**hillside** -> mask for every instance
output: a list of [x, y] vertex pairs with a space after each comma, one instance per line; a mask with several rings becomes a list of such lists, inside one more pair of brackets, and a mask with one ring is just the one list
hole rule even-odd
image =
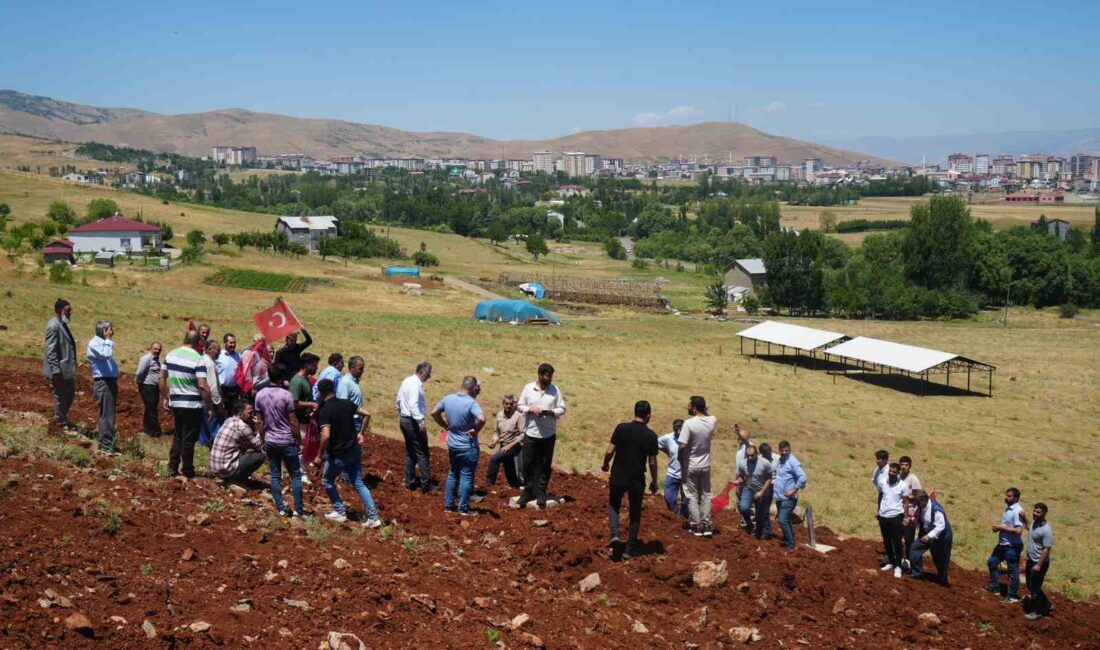
[[[386, 526], [376, 531], [317, 519], [305, 522], [276, 518], [266, 490], [226, 489], [206, 477], [185, 484], [159, 476], [153, 464], [165, 457], [167, 442], [127, 439], [121, 458], [92, 456], [88, 439], [45, 433], [45, 416], [52, 407], [34, 359], [3, 358], [0, 375], [8, 389], [0, 397], [0, 419], [5, 445], [0, 463], [7, 506], [1, 520], [12, 539], [0, 551], [7, 577], [0, 600], [8, 643], [26, 647], [316, 647], [333, 631], [355, 634], [369, 647], [487, 648], [503, 640], [505, 647], [704, 648], [739, 646], [740, 630], [757, 631], [757, 647], [886, 648], [934, 647], [1027, 648], [1097, 647], [1096, 604], [1071, 602], [1055, 592], [1056, 615], [1034, 624], [1025, 621], [1020, 611], [981, 591], [982, 573], [954, 569], [950, 590], [925, 581], [898, 580], [876, 569], [878, 543], [845, 539], [819, 527], [819, 539], [838, 548], [826, 556], [802, 546], [790, 552], [738, 532], [735, 512], [719, 512], [714, 540], [691, 537], [657, 496], [646, 497], [642, 555], [625, 563], [605, 545], [606, 484], [599, 478], [559, 472], [550, 486], [573, 500], [544, 512], [508, 509], [508, 489], [488, 493], [471, 519], [442, 514], [442, 497], [407, 491], [401, 485], [402, 443], [371, 435], [364, 447], [364, 472]], [[696, 561], [727, 563], [728, 579], [715, 587], [701, 587], [694, 576]], [[74, 417], [84, 425], [95, 420], [88, 378], [82, 372]], [[306, 489], [306, 509], [322, 513], [328, 503], [317, 481]], [[133, 432], [141, 425], [139, 407], [120, 413], [120, 429]], [[139, 402], [132, 380], [119, 381], [123, 406]], [[353, 516], [362, 508], [346, 487], [343, 495]], [[585, 592], [578, 583], [595, 573], [599, 584]], [[436, 452], [433, 471], [441, 476], [446, 462]]]
[[398, 157], [529, 158], [533, 150], [547, 149], [557, 154], [569, 150], [582, 150], [630, 160], [671, 158], [683, 155], [716, 160], [739, 159], [747, 155], [776, 155], [783, 162], [798, 162], [808, 157], [823, 158], [827, 164], [850, 164], [862, 160], [890, 165], [889, 160], [764, 133], [743, 124], [725, 123], [587, 131], [551, 140], [495, 140], [465, 133], [405, 131], [388, 127], [329, 119], [307, 119], [232, 108], [184, 115], [165, 115], [125, 108], [98, 108], [5, 90], [0, 92], [0, 131], [74, 142], [93, 141], [189, 155], [207, 155], [212, 146], [231, 144], [255, 146], [263, 154], [303, 153], [322, 158], [356, 155]]

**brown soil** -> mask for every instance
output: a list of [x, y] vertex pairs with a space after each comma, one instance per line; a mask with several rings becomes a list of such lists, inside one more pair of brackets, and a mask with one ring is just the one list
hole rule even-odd
[[[953, 567], [951, 589], [891, 577], [877, 571], [877, 543], [838, 539], [830, 530], [818, 529], [819, 540], [839, 548], [825, 556], [804, 547], [785, 553], [774, 542], [758, 542], [737, 531], [733, 511], [717, 515], [718, 535], [711, 541], [689, 537], [658, 495], [647, 498], [642, 530], [646, 554], [628, 562], [615, 561], [606, 548], [606, 486], [600, 478], [557, 473], [551, 490], [576, 500], [544, 512], [507, 509], [508, 490], [488, 495], [473, 519], [444, 514], [441, 496], [410, 493], [401, 486], [403, 446], [396, 440], [376, 435], [366, 446], [364, 460], [383, 519], [392, 524], [385, 533], [319, 520], [309, 524], [275, 518], [270, 500], [257, 490], [241, 500], [210, 479], [183, 483], [158, 477], [148, 464], [132, 462], [121, 469], [104, 457], [85, 470], [20, 456], [0, 460], [0, 585], [1, 647], [100, 647], [199, 646], [316, 648], [330, 630], [355, 633], [370, 647], [489, 648], [490, 628], [509, 648], [534, 644], [532, 635], [551, 648], [735, 646], [727, 631], [736, 625], [759, 629], [761, 647], [866, 648], [1100, 648], [1099, 607], [1053, 594], [1057, 609], [1051, 618], [1029, 624], [1021, 611], [980, 590], [985, 576]], [[22, 412], [49, 413], [52, 398], [34, 360], [0, 359], [0, 415], [14, 419]], [[692, 587], [692, 562], [727, 559], [730, 583], [716, 590]], [[140, 402], [131, 382], [121, 382], [119, 427], [125, 437], [140, 429]], [[94, 415], [85, 371], [74, 416], [91, 425]], [[65, 619], [78, 611], [92, 622], [94, 639], [66, 629]], [[309, 508], [322, 515], [329, 503], [317, 481], [305, 489]], [[39, 606], [48, 589], [71, 602], [71, 608]], [[591, 593], [579, 593], [576, 584], [594, 571], [603, 583]], [[113, 537], [103, 530], [112, 510], [121, 516], [121, 527]], [[937, 614], [943, 623], [928, 629], [916, 619], [923, 611]], [[433, 473], [444, 477], [446, 455], [433, 449]], [[515, 631], [500, 625], [523, 612], [531, 619]], [[352, 491], [341, 485], [346, 503], [357, 513], [361, 508]], [[157, 640], [149, 642], [140, 626], [146, 619], [156, 627]], [[247, 598], [252, 611], [233, 613], [231, 608]], [[212, 625], [206, 633], [188, 627], [199, 620]], [[309, 612], [285, 601], [306, 601]]]

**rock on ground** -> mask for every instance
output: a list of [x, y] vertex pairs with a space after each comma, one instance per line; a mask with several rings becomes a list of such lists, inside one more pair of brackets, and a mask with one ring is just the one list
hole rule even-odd
[[918, 615], [917, 620], [924, 626], [929, 628], [936, 627], [942, 624], [942, 620], [934, 613], [930, 612], [925, 612]]
[[737, 627], [729, 629], [729, 635], [734, 642], [742, 644], [748, 644], [762, 640], [758, 628]]
[[318, 650], [366, 650], [366, 645], [355, 634], [330, 631], [326, 642], [322, 642]]
[[578, 588], [581, 593], [588, 593], [600, 586], [601, 580], [598, 573], [591, 573], [578, 583]]
[[720, 587], [726, 584], [728, 580], [728, 576], [727, 561], [723, 560], [720, 562], [705, 561], [696, 564], [693, 576], [693, 582], [694, 586], [702, 588], [715, 588]]
[[89, 618], [82, 613], [77, 612], [68, 616], [64, 621], [66, 629], [77, 632], [84, 635], [89, 636], [94, 635], [94, 628]]

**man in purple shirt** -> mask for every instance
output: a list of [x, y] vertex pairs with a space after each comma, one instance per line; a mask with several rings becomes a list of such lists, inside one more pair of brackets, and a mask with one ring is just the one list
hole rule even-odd
[[[303, 513], [302, 476], [300, 457], [301, 440], [295, 414], [295, 402], [290, 392], [281, 385], [285, 376], [285, 368], [279, 364], [273, 364], [268, 371], [270, 383], [256, 394], [254, 405], [258, 421], [258, 427], [269, 462], [272, 497], [281, 516], [301, 517]], [[294, 512], [286, 510], [281, 487], [281, 471], [284, 464], [291, 477], [294, 502]]]

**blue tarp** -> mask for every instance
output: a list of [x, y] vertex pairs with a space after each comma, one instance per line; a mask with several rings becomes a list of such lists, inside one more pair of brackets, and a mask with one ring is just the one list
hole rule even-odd
[[387, 266], [384, 273], [387, 277], [396, 276], [405, 276], [420, 277], [420, 270], [418, 267], [396, 266]]
[[554, 324], [560, 324], [561, 320], [557, 315], [549, 311], [522, 300], [501, 299], [484, 301], [476, 306], [474, 315], [475, 319], [496, 322], [511, 322], [526, 323], [531, 320], [538, 319], [544, 319]]
[[537, 299], [544, 299], [546, 292], [544, 286], [539, 283], [530, 282], [532, 283], [524, 283], [519, 285], [520, 290], [524, 293], [532, 296]]

